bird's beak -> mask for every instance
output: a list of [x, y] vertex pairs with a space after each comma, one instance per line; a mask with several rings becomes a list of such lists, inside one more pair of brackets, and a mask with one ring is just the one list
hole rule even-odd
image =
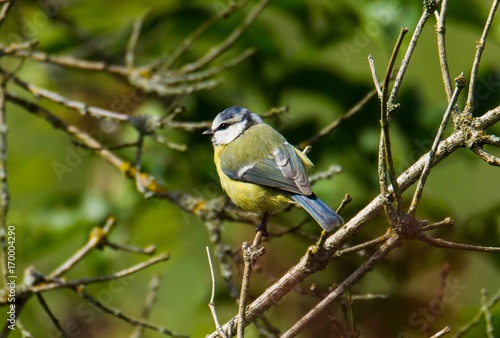
[[201, 134], [206, 135], [213, 135], [214, 133], [212, 129], [208, 129], [206, 130]]

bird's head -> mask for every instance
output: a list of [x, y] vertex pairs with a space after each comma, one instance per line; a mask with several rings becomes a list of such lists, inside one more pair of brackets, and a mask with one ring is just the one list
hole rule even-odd
[[212, 135], [212, 143], [215, 145], [224, 145], [230, 143], [242, 134], [247, 129], [252, 126], [263, 122], [259, 116], [244, 108], [237, 106], [226, 109], [217, 115], [213, 121], [210, 129], [206, 130], [203, 134]]

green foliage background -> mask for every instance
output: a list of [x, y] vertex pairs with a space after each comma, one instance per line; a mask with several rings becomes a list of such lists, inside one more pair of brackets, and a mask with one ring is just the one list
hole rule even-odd
[[[45, 274], [62, 262], [87, 240], [89, 231], [112, 214], [119, 220], [111, 239], [142, 247], [154, 243], [160, 251], [171, 252], [171, 260], [119, 282], [96, 285], [88, 289], [97, 299], [138, 317], [153, 270], [161, 273], [162, 281], [151, 321], [192, 337], [202, 337], [215, 329], [208, 307], [211, 283], [204, 246], [210, 245], [204, 223], [163, 200], [145, 200], [133, 183], [94, 154], [74, 157], [75, 148], [68, 136], [51, 128], [46, 122], [8, 104], [9, 181], [11, 200], [8, 222], [17, 226], [17, 261], [19, 273], [30, 266]], [[315, 133], [347, 111], [374, 87], [366, 58], [373, 54], [379, 77], [383, 74], [399, 30], [406, 25], [412, 34], [421, 12], [421, 3], [413, 1], [302, 1], [274, 0], [223, 59], [254, 46], [259, 52], [244, 63], [219, 75], [221, 84], [211, 90], [195, 93], [182, 102], [186, 109], [179, 121], [207, 121], [228, 106], [240, 105], [260, 114], [275, 106], [288, 105], [289, 113], [267, 121], [296, 145]], [[353, 303], [354, 322], [365, 337], [425, 337], [449, 324], [453, 329], [468, 321], [480, 306], [481, 290], [496, 293], [500, 281], [499, 259], [496, 255], [439, 250], [420, 243], [407, 242], [353, 288], [353, 294], [386, 294], [388, 298]], [[137, 63], [144, 64], [174, 48], [203, 21], [222, 12], [227, 5], [226, 1], [85, 1], [55, 0], [17, 2], [0, 32], [4, 44], [25, 38], [39, 40], [38, 51], [121, 64], [132, 23], [148, 8], [152, 9], [144, 24], [138, 46]], [[491, 246], [500, 243], [500, 178], [498, 168], [490, 167], [466, 150], [462, 149], [432, 170], [417, 216], [434, 222], [451, 215], [456, 224], [452, 229], [438, 230], [435, 235], [454, 241]], [[316, 142], [310, 155], [319, 173], [335, 163], [343, 167], [343, 174], [315, 185], [316, 194], [334, 207], [347, 192], [354, 198], [343, 214], [346, 221], [378, 194], [377, 169], [379, 105], [373, 98], [364, 110], [331, 135]], [[418, 44], [399, 97], [401, 107], [391, 120], [396, 167], [399, 174], [429, 148], [446, 106], [436, 49], [435, 18], [430, 19]], [[161, 115], [173, 98], [142, 94], [120, 79], [101, 73], [67, 69], [26, 60], [18, 74], [24, 80], [58, 92], [70, 98], [123, 113]], [[144, 155], [144, 168], [171, 189], [211, 198], [222, 194], [214, 169], [210, 141], [200, 134], [168, 130], [162, 136], [188, 146], [183, 154], [148, 141]], [[478, 39], [490, 6], [489, 1], [451, 1], [447, 23], [447, 40], [451, 75], [469, 74]], [[126, 337], [132, 327], [93, 308], [70, 291], [53, 291], [45, 298], [72, 337]], [[252, 294], [256, 296], [291, 267], [313, 242], [289, 234], [264, 244], [268, 250], [252, 280]], [[477, 115], [500, 104], [500, 18], [495, 19], [480, 70]], [[141, 256], [108, 250], [93, 253], [66, 277], [70, 278], [108, 274], [145, 259]], [[228, 35], [240, 23], [255, 1], [212, 28], [196, 41], [180, 63], [196, 60]], [[284, 331], [318, 301], [313, 297], [296, 293], [272, 309], [269, 318], [273, 325]], [[305, 291], [315, 282], [318, 290], [325, 293], [330, 285], [338, 283], [363, 262], [363, 257], [353, 256], [332, 262], [327, 270], [300, 284]], [[31, 300], [20, 319], [36, 337], [56, 337], [56, 331], [39, 305]], [[248, 225], [227, 223], [222, 238], [235, 249], [253, 238], [254, 229]], [[219, 275], [215, 302], [221, 323], [238, 312]], [[89, 131], [99, 129], [97, 122], [43, 100], [39, 101], [65, 119]], [[433, 309], [440, 286], [440, 272], [446, 264], [451, 270], [448, 280], [460, 284], [458, 291], [447, 290], [453, 299]], [[382, 215], [358, 234], [350, 244], [361, 243], [384, 233], [388, 224]], [[135, 133], [129, 126], [116, 125], [111, 133], [101, 134], [109, 144], [134, 141]], [[302, 337], [335, 336], [326, 313], [304, 332]], [[307, 216], [299, 209], [273, 217], [272, 224], [290, 225]], [[424, 335], [420, 332], [424, 310], [436, 316], [432, 329]], [[303, 229], [316, 237], [320, 229], [311, 220]], [[133, 161], [135, 154], [131, 149], [118, 151], [123, 158]], [[338, 304], [330, 309], [345, 326]], [[499, 309], [495, 309], [495, 330], [500, 330]], [[18, 64], [18, 60], [2, 58], [3, 66]], [[60, 163], [72, 169], [62, 173], [54, 169]], [[248, 328], [248, 337], [257, 337], [257, 330]], [[469, 336], [483, 336], [483, 326]], [[147, 332], [145, 337], [158, 337], [159, 333]], [[500, 133], [498, 125], [492, 132]]]

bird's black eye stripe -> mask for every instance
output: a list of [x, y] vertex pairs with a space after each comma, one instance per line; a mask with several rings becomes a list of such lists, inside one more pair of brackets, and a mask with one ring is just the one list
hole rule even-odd
[[221, 123], [217, 129], [218, 130], [224, 130], [228, 128], [229, 126], [229, 124], [227, 123], [222, 123], [222, 125]]

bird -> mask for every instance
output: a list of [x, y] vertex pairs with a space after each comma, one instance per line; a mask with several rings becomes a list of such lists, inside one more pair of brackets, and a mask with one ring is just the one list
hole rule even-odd
[[290, 144], [279, 132], [264, 122], [260, 116], [243, 107], [233, 106], [222, 111], [214, 119], [209, 129], [203, 132], [204, 135], [210, 135], [214, 150], [214, 161], [220, 181], [222, 187], [234, 204], [244, 210], [263, 214], [262, 220], [257, 226], [256, 231], [261, 231], [263, 236], [269, 236], [267, 229], [267, 224], [272, 213], [285, 207], [292, 203], [297, 203], [308, 212], [325, 231], [331, 231], [336, 227], [341, 227], [344, 223], [342, 218], [312, 192], [307, 173], [314, 165], [304, 153]]

